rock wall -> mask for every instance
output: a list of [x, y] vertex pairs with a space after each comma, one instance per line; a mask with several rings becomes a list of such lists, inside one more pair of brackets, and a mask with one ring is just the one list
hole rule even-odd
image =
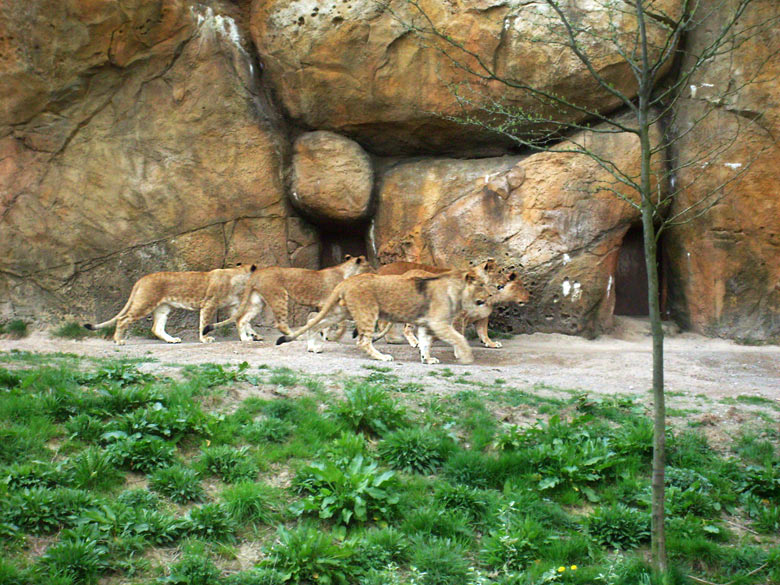
[[[465, 268], [471, 259], [493, 256], [506, 265], [519, 266], [534, 300], [526, 308], [508, 307], [501, 320], [516, 331], [559, 331], [592, 335], [610, 327], [615, 300], [614, 275], [619, 248], [625, 231], [639, 218], [639, 210], [628, 202], [635, 196], [590, 158], [570, 153], [547, 152], [519, 157], [504, 157], [473, 160], [435, 159], [398, 163], [383, 172], [379, 188], [377, 212], [370, 231], [372, 248], [381, 263], [408, 258], [438, 265]], [[639, 142], [635, 135], [596, 133], [604, 128], [596, 127], [594, 132], [584, 132], [571, 138], [601, 156], [608, 156], [629, 174], [638, 174]], [[664, 162], [656, 156], [654, 170], [658, 172]], [[657, 127], [652, 137], [657, 145], [660, 139]], [[617, 191], [629, 201], [615, 197]]]
[[[491, 256], [520, 268], [534, 296], [528, 306], [502, 309], [495, 321], [516, 331], [556, 331], [593, 336], [610, 327], [615, 300], [615, 269], [624, 234], [639, 222], [636, 207], [614, 195], [632, 196], [591, 160], [558, 151], [532, 154], [476, 125], [465, 126], [451, 118], [465, 115], [484, 122], [492, 100], [529, 112], [574, 122], [586, 122], [575, 108], [550, 110], [521, 90], [474, 78], [443, 55], [443, 39], [412, 30], [425, 23], [406, 0], [330, 2], [307, 0], [89, 0], [24, 2], [15, 0], [0, 5], [0, 270], [0, 315], [106, 317], [121, 306], [135, 278], [158, 269], [208, 269], [238, 261], [311, 267], [338, 262], [342, 254], [367, 252], [379, 262], [401, 259], [464, 267], [470, 259]], [[675, 215], [713, 191], [712, 210], [667, 231], [662, 241], [669, 314], [689, 327], [708, 334], [763, 339], [780, 336], [780, 223], [777, 62], [780, 33], [773, 28], [713, 60], [693, 79], [681, 104], [653, 130], [658, 145], [663, 134], [680, 136], [671, 152], [659, 152], [653, 167], [660, 176], [673, 167], [672, 183], [657, 182], [658, 197], [675, 196], [668, 213]], [[610, 119], [629, 119], [607, 87], [599, 86], [579, 59], [544, 41], [561, 30], [547, 4], [519, 0], [419, 1], [435, 26], [461, 44], [463, 62], [476, 71], [486, 62], [500, 74], [597, 110]], [[630, 38], [636, 25], [631, 11], [605, 11], [603, 4], [566, 2], [565, 16], [578, 28], [597, 71], [617, 90], [634, 97], [637, 82], [615, 47], [597, 37], [607, 30]], [[638, 147], [632, 135], [606, 134], [596, 127], [566, 138], [588, 144], [632, 173], [638, 172]], [[681, 0], [655, 0], [647, 28], [654, 59], [662, 43], [665, 22], [680, 15]], [[777, 9], [773, 0], [757, 0], [741, 20], [742, 27], [771, 20]], [[685, 38], [685, 48], [705, 47], [722, 16], [714, 14]], [[739, 139], [706, 166], [694, 164], [697, 154], [739, 129]], [[659, 84], [677, 79], [685, 60], [659, 71]], [[548, 127], [529, 121], [513, 129], [528, 136]], [[704, 124], [695, 123], [708, 108], [716, 111]], [[769, 62], [754, 80], [757, 65]]]
[[[311, 0], [255, 0], [252, 5], [251, 32], [268, 74], [289, 117], [304, 128], [333, 130], [356, 139], [373, 153], [385, 155], [436, 154], [502, 154], [509, 143], [498, 139], [494, 133], [445, 120], [444, 115], [480, 115], [481, 107], [496, 98], [511, 106], [534, 111], [540, 102], [521, 90], [513, 91], [497, 81], [475, 82], [476, 95], [464, 86], [462, 90], [477, 102], [464, 110], [454, 97], [450, 86], [475, 79], [437, 50], [440, 41], [428, 35], [418, 36], [410, 27], [426, 28], [426, 18], [406, 1], [351, 0], [347, 2], [315, 2]], [[597, 84], [579, 59], [560, 50], [558, 46], [538, 42], [553, 30], [561, 32], [556, 17], [542, 6], [522, 0], [422, 0], [419, 5], [443, 35], [450, 35], [464, 46], [455, 57], [482, 74], [478, 59], [495, 66], [499, 75], [520, 80], [601, 111], [612, 111], [619, 105], [614, 96]], [[627, 65], [610, 43], [596, 37], [611, 30], [632, 31], [634, 20], [630, 11], [606, 11], [598, 5], [580, 7], [566, 2], [565, 13], [577, 25], [595, 34], [584, 36], [595, 67], [606, 80], [630, 96], [636, 93], [636, 81]], [[656, 0], [656, 9], [674, 18], [683, 3], [679, 0]], [[651, 18], [648, 28], [649, 44], [660, 47], [664, 28]], [[565, 119], [583, 119], [577, 111], [544, 110], [544, 114]]]
[[146, 0], [128, 4], [119, 2], [15, 3], [3, 7], [4, 42], [9, 48], [0, 84], [8, 96], [0, 140], [0, 190], [3, 194], [0, 236], [0, 295], [3, 314], [40, 314], [39, 306], [63, 314], [107, 316], [121, 306], [136, 278], [154, 270], [207, 270], [240, 260], [267, 264], [316, 266], [319, 253], [315, 232], [292, 213], [284, 192], [283, 166], [289, 150], [286, 128], [259, 81], [257, 60], [231, 17], [212, 8], [182, 1]]
[[[681, 168], [676, 177], [679, 192], [672, 211], [679, 213], [698, 202], [705, 204], [680, 217], [682, 224], [670, 231], [667, 241], [672, 273], [670, 308], [684, 326], [709, 335], [759, 340], [780, 337], [780, 146], [777, 141], [780, 134], [780, 36], [776, 24], [769, 30], [759, 25], [778, 20], [778, 3], [771, 0], [759, 0], [752, 3], [740, 21], [740, 30], [753, 30], [757, 33], [732, 53], [719, 55], [705, 64], [690, 83], [677, 114], [676, 123], [683, 134], [675, 153], [675, 165]], [[725, 11], [712, 14], [691, 36], [689, 41], [695, 49], [711, 42], [724, 23]], [[708, 111], [713, 111], [702, 123], [694, 123]], [[738, 2], [731, 0], [726, 3], [732, 11]], [[710, 205], [711, 209], [700, 215], [695, 214]], [[715, 152], [711, 152], [713, 145], [724, 144]]]

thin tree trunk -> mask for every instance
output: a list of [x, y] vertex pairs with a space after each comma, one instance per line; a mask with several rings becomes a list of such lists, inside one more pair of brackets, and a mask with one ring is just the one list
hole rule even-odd
[[667, 568], [664, 522], [665, 480], [665, 412], [663, 355], [663, 333], [659, 297], [659, 282], [657, 264], [657, 250], [650, 176], [651, 160], [651, 144], [649, 136], [648, 110], [643, 106], [647, 101], [640, 95], [639, 128], [641, 147], [641, 208], [648, 287], [648, 300], [653, 346], [653, 398], [654, 434], [652, 472], [651, 549], [654, 569], [660, 573], [665, 573]]

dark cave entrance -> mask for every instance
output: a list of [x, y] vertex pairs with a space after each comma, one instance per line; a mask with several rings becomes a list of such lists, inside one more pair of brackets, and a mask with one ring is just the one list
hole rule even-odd
[[[619, 253], [615, 274], [615, 303], [614, 314], [626, 316], [649, 316], [649, 307], [647, 293], [648, 282], [643, 241], [643, 230], [641, 224], [635, 224], [625, 234]], [[657, 249], [659, 288], [659, 298], [661, 305], [661, 316], [666, 315], [667, 280], [664, 268], [662, 240]]]
[[346, 254], [353, 256], [367, 255], [367, 248], [364, 227], [361, 225], [356, 227], [345, 228], [339, 231], [331, 230], [320, 230], [320, 237], [321, 245], [320, 266], [323, 268], [342, 263]]

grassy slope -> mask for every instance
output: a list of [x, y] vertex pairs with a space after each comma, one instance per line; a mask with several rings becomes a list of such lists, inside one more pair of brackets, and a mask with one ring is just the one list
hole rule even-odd
[[[402, 385], [385, 367], [368, 366], [360, 378], [314, 378], [285, 368], [201, 366], [170, 369], [170, 378], [146, 374], [141, 362], [99, 361], [71, 355], [41, 355], [13, 352], [0, 357], [0, 584], [159, 583], [248, 585], [282, 583], [439, 584], [652, 583], [647, 571], [650, 433], [647, 405], [622, 397], [599, 397], [560, 391], [561, 398], [542, 398], [531, 389], [471, 383], [464, 375], [461, 391], [443, 396], [430, 393], [426, 382]], [[693, 583], [688, 574], [715, 583], [780, 583], [780, 456], [775, 403], [761, 403], [729, 444], [713, 445], [683, 416], [668, 437], [668, 545], [674, 570], [670, 582]], [[444, 378], [453, 374], [445, 368], [432, 370]]]

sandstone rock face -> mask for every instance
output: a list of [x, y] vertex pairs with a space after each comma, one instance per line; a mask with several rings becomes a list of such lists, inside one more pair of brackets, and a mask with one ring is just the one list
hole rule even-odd
[[[608, 190], [614, 189], [629, 199], [634, 196], [590, 159], [581, 155], [551, 152], [527, 156], [473, 160], [433, 159], [399, 164], [382, 173], [377, 212], [371, 231], [375, 253], [382, 263], [398, 260], [418, 261], [444, 266], [467, 267], [469, 260], [492, 256], [504, 264], [519, 266], [533, 298], [526, 308], [511, 307], [504, 312], [503, 322], [517, 331], [560, 331], [593, 335], [610, 326], [614, 304], [613, 276], [623, 235], [639, 215], [637, 209]], [[600, 154], [608, 154], [625, 170], [636, 175], [639, 168], [639, 141], [634, 135], [622, 134], [601, 135], [585, 134], [573, 138]]]
[[347, 223], [363, 219], [368, 215], [373, 185], [373, 170], [370, 158], [358, 143], [332, 132], [320, 131], [302, 135], [294, 142], [292, 166], [292, 200], [294, 205], [309, 215], [326, 222]]
[[[317, 244], [314, 231], [292, 215], [283, 192], [282, 161], [286, 148], [280, 121], [269, 106], [252, 58], [246, 51], [234, 22], [208, 8], [191, 8], [181, 1], [137, 1], [128, 15], [117, 2], [34, 3], [36, 8], [4, 8], [5, 43], [12, 43], [17, 60], [4, 64], [2, 81], [16, 80], [13, 89], [0, 82], [13, 98], [0, 133], [0, 251], [0, 313], [42, 316], [46, 309], [59, 314], [108, 316], [123, 304], [135, 279], [155, 270], [206, 270], [239, 260], [267, 264], [316, 266]], [[25, 39], [28, 11], [34, 9], [38, 35], [52, 35], [30, 62], [23, 59], [32, 40]]]
[[[780, 182], [780, 148], [776, 140], [780, 132], [780, 61], [776, 58], [780, 47], [780, 37], [775, 27], [748, 41], [733, 53], [720, 56], [708, 62], [693, 81], [678, 113], [678, 129], [692, 131], [683, 137], [676, 153], [677, 166], [693, 164], [677, 173], [676, 182], [680, 191], [673, 210], [679, 212], [699, 201], [714, 207], [699, 217], [686, 214], [681, 219], [687, 222], [671, 230], [667, 239], [672, 275], [670, 302], [673, 313], [682, 317], [683, 324], [705, 334], [760, 339], [780, 337]], [[753, 2], [741, 21], [741, 27], [754, 27], [777, 17], [777, 3], [770, 0]], [[722, 25], [724, 10], [696, 29], [689, 41], [694, 49], [711, 42], [712, 36]], [[721, 97], [725, 91], [746, 84], [737, 96]], [[700, 156], [703, 150], [718, 154], [704, 165]], [[695, 124], [706, 110], [715, 107], [714, 111], [703, 123]], [[769, 58], [756, 77], [756, 68]], [[731, 11], [737, 3], [730, 2]]]
[[[387, 11], [375, 0], [323, 3], [300, 0], [255, 0], [252, 6], [251, 31], [260, 56], [289, 117], [306, 128], [330, 130], [351, 136], [377, 154], [452, 153], [464, 154], [470, 150], [499, 153], [506, 147], [492, 134], [444, 120], [442, 115], [478, 114], [478, 108], [461, 109], [448, 85], [475, 81], [434, 48], [437, 40], [410, 32], [406, 25], [426, 26], [423, 16], [404, 0], [392, 0]], [[581, 61], [558, 46], [536, 42], [563, 32], [546, 4], [516, 0], [458, 0], [451, 2], [423, 0], [419, 3], [436, 27], [495, 68], [498, 74], [566, 97], [574, 103], [608, 112], [620, 104], [618, 99], [595, 83]], [[594, 68], [619, 90], [632, 97], [637, 87], [633, 74], [609, 41], [597, 38], [613, 30], [628, 35], [634, 24], [630, 11], [606, 11], [598, 3], [581, 8], [565, 2], [567, 17], [589, 33], [582, 36]], [[538, 113], [538, 101], [494, 81], [476, 82], [478, 105], [493, 99]], [[657, 0], [653, 8], [674, 17], [680, 10], [681, 0]], [[660, 46], [664, 34], [655, 20], [649, 19], [648, 32], [651, 46]], [[453, 56], [478, 69], [477, 61], [456, 50]], [[578, 114], [569, 110], [563, 117], [577, 120]]]

